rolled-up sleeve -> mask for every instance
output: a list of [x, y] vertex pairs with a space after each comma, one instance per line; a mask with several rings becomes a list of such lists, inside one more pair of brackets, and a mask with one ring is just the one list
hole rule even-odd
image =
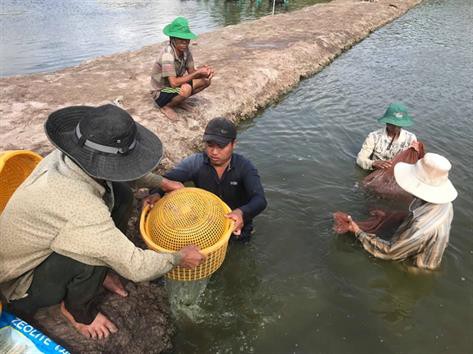
[[163, 177], [154, 173], [151, 173], [151, 172], [137, 180], [132, 182], [131, 185], [137, 188], [148, 188], [152, 189], [156, 188], [160, 188], [161, 185], [163, 180]]
[[371, 170], [373, 169], [372, 164], [373, 164], [373, 160], [371, 160], [371, 156], [373, 153], [375, 145], [375, 140], [374, 136], [371, 132], [363, 143], [362, 147], [357, 156], [356, 163], [362, 168], [366, 170]]

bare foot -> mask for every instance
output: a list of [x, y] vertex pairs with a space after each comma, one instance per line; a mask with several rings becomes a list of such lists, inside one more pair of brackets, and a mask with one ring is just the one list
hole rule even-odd
[[60, 308], [62, 313], [77, 331], [87, 338], [97, 339], [101, 339], [106, 338], [112, 333], [116, 333], [118, 330], [114, 323], [109, 320], [106, 316], [99, 312], [94, 320], [88, 325], [77, 322], [69, 311], [65, 307], [64, 302], [61, 302]]
[[174, 121], [174, 122], [178, 120], [178, 117], [176, 112], [171, 108], [167, 106], [161, 107], [161, 111], [169, 120]]
[[125, 289], [118, 275], [108, 272], [104, 280], [103, 285], [106, 289], [122, 297], [127, 297], [128, 293]]

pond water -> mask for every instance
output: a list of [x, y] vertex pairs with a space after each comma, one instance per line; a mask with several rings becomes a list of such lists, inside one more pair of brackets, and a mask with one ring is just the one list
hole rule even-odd
[[[272, 0], [90, 0], [64, 0], [60, 1], [50, 0], [1, 0], [0, 5], [0, 76], [7, 76], [57, 70], [98, 56], [137, 49], [166, 39], [161, 29], [177, 16], [184, 16], [188, 18], [193, 31], [198, 34], [220, 27], [238, 23], [244, 20], [253, 19], [270, 14], [272, 10]], [[275, 8], [276, 13], [292, 10], [327, 0], [289, 0], [288, 5], [278, 4]]]
[[[175, 343], [177, 353], [471, 353], [473, 346], [473, 263], [472, 221], [473, 217], [472, 149], [473, 83], [472, 5], [470, 0], [443, 1], [432, 0], [425, 2], [401, 18], [381, 29], [337, 59], [319, 74], [302, 82], [299, 87], [251, 121], [241, 126], [238, 151], [249, 157], [258, 168], [264, 182], [269, 204], [268, 209], [256, 219], [256, 234], [250, 244], [232, 244], [223, 267], [212, 277], [202, 300], [200, 318], [193, 321], [181, 319]], [[376, 121], [391, 101], [402, 101], [408, 106], [417, 123], [410, 129], [426, 144], [427, 150], [448, 156], [453, 166], [451, 178], [459, 193], [454, 205], [455, 215], [448, 247], [439, 271], [425, 274], [409, 272], [401, 265], [371, 258], [350, 235], [335, 236], [332, 230], [331, 211], [344, 210], [358, 216], [366, 216], [369, 207], [387, 204], [355, 187], [365, 174], [356, 167], [354, 159], [366, 135], [379, 127]]]
[[[302, 82], [295, 90], [254, 119], [240, 126], [238, 151], [249, 157], [260, 170], [270, 207], [254, 221], [257, 231], [249, 244], [231, 244], [225, 263], [208, 283], [197, 315], [177, 320], [178, 332], [174, 341], [176, 353], [471, 353], [473, 346], [473, 248], [472, 235], [473, 205], [472, 162], [473, 68], [472, 0], [428, 0], [403, 17], [381, 29], [343, 55], [319, 74]], [[348, 211], [358, 217], [365, 216], [369, 207], [391, 204], [363, 192], [356, 185], [366, 174], [355, 166], [354, 159], [366, 135], [379, 127], [376, 121], [391, 101], [404, 101], [417, 122], [411, 129], [425, 144], [428, 151], [444, 154], [453, 164], [451, 178], [458, 190], [450, 242], [439, 271], [425, 274], [409, 272], [399, 264], [380, 261], [369, 256], [352, 237], [333, 235], [331, 213], [337, 210]], [[138, 48], [165, 39], [160, 30], [177, 15], [188, 16], [196, 33], [268, 14], [272, 8], [265, 0], [258, 9], [254, 1], [100, 0], [71, 1], [31, 0], [26, 1], [2, 0], [1, 5], [0, 67], [2, 76], [54, 70], [100, 55]], [[318, 1], [290, 0], [289, 10]]]

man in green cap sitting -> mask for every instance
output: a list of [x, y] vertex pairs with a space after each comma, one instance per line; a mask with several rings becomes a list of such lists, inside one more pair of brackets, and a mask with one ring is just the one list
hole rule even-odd
[[193, 58], [189, 48], [189, 41], [198, 37], [190, 31], [187, 19], [178, 16], [173, 22], [165, 26], [163, 33], [170, 37], [169, 44], [164, 47], [160, 53], [153, 67], [151, 78], [151, 84], [154, 90], [153, 95], [155, 102], [169, 119], [174, 121], [178, 118], [174, 108], [180, 105], [189, 97], [201, 91], [210, 85], [215, 71], [210, 66], [205, 65], [197, 69], [194, 66]]
[[391, 161], [396, 155], [412, 146], [418, 149], [416, 135], [401, 128], [413, 125], [412, 117], [408, 114], [407, 109], [402, 103], [391, 103], [387, 109], [383, 117], [379, 118], [378, 121], [387, 125], [385, 127], [370, 133], [365, 140], [361, 149], [357, 156], [357, 164], [362, 168], [367, 170], [378, 169], [385, 169], [391, 167]]

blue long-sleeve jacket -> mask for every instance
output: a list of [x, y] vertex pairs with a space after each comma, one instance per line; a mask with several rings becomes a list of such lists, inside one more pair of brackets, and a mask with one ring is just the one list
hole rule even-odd
[[210, 163], [208, 156], [204, 153], [197, 153], [186, 158], [173, 169], [164, 175], [165, 177], [174, 181], [185, 182], [192, 181], [196, 187], [204, 189], [213, 193], [221, 198], [233, 210], [237, 208], [242, 210], [245, 224], [251, 224], [251, 220], [265, 209], [267, 205], [263, 188], [257, 170], [251, 162], [240, 154], [233, 153], [230, 164], [220, 179], [219, 179], [216, 171]]

